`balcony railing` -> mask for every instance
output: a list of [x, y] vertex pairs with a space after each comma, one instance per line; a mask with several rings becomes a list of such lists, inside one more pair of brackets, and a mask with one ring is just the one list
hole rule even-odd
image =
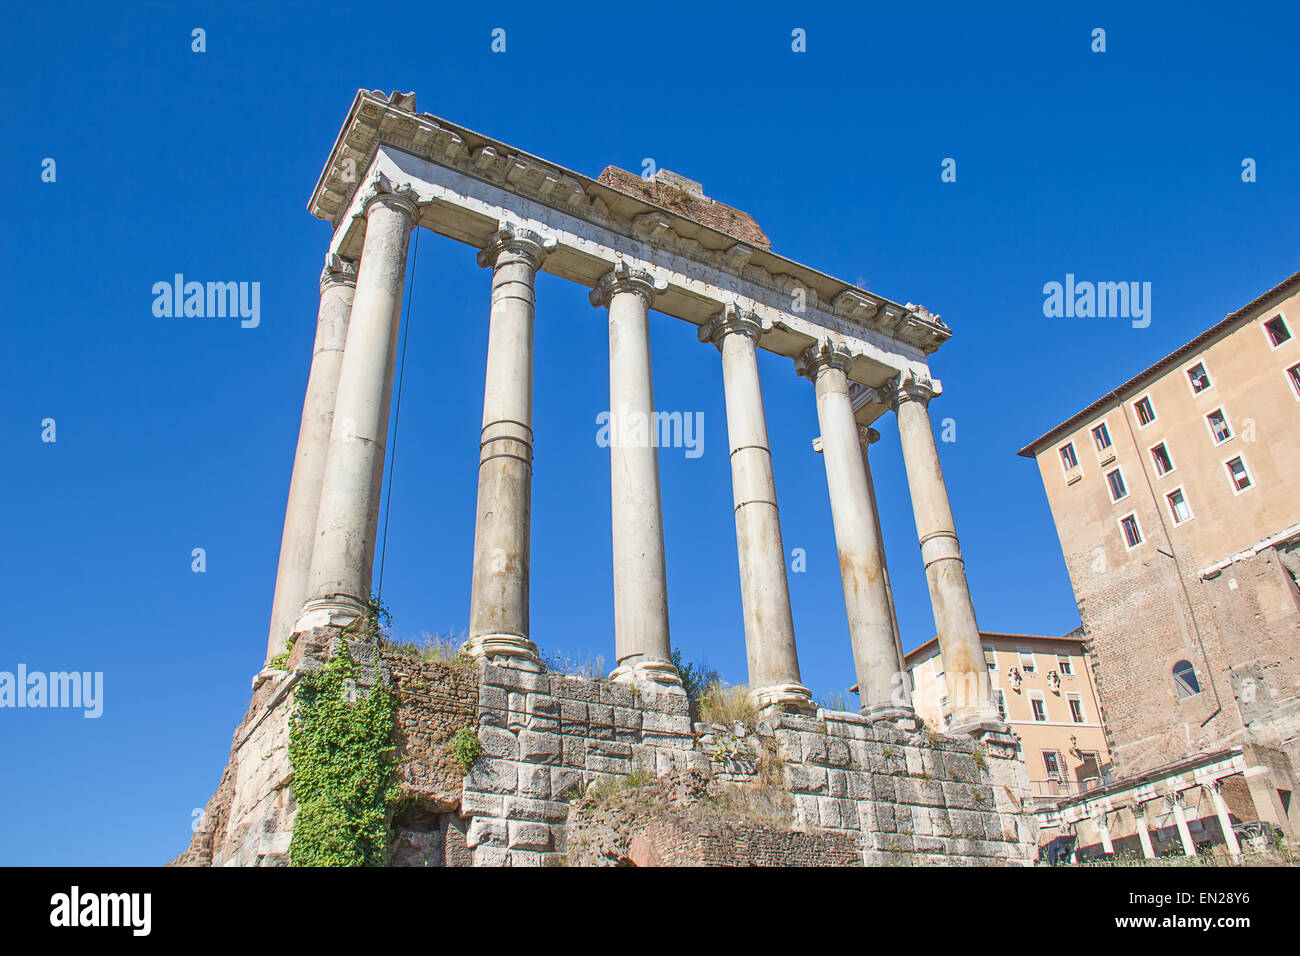
[[1101, 777], [1091, 777], [1081, 780], [1074, 780], [1063, 778], [1056, 778], [1030, 782], [1033, 796], [1040, 798], [1061, 798], [1082, 795], [1099, 788], [1110, 782]]

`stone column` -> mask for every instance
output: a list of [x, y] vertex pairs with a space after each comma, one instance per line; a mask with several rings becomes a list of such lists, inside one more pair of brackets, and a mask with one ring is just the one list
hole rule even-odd
[[1108, 855], [1114, 855], [1114, 847], [1107, 823], [1107, 813], [1103, 809], [1095, 821], [1103, 851]]
[[758, 317], [730, 305], [699, 329], [698, 339], [714, 343], [721, 354], [728, 431], [743, 615], [751, 695], [760, 709], [780, 708], [810, 713], [816, 711], [810, 690], [801, 683], [770, 450], [755, 347], [765, 327]]
[[1241, 853], [1240, 844], [1233, 829], [1229, 812], [1221, 794], [1221, 781], [1217, 780], [1205, 787], [1213, 802], [1220, 827], [1223, 834], [1226, 847], [1232, 857], [1239, 857]]
[[341, 364], [357, 277], [356, 264], [329, 253], [319, 282], [320, 300], [313, 352], [288, 495], [267, 646], [267, 660], [285, 652], [298, 615], [306, 599], [313, 544]]
[[1195, 857], [1197, 852], [1188, 827], [1180, 793], [1168, 798], [1175, 821], [1185, 855], [1189, 857]]
[[1135, 827], [1142, 850], [1145, 859], [1154, 859], [1155, 855], [1145, 817], [1145, 806], [1139, 802], [1134, 808]]
[[797, 371], [814, 382], [821, 441], [862, 713], [872, 719], [914, 718], [909, 696], [899, 681], [904, 670], [895, 641], [892, 615], [883, 572], [883, 553], [880, 530], [870, 502], [872, 496], [849, 392], [847, 372], [852, 357], [844, 347], [827, 340], [805, 350], [796, 362]]
[[940, 391], [938, 383], [907, 372], [894, 382], [889, 397], [895, 410], [916, 525], [931, 598], [933, 615], [953, 707], [952, 731], [979, 734], [987, 731], [1006, 732], [1006, 725], [999, 719], [985, 662], [978, 627], [927, 408], [929, 400]]
[[394, 191], [385, 180], [372, 185], [374, 193], [365, 205], [366, 228], [347, 340], [341, 367], [309, 576], [308, 597], [296, 624], [297, 631], [325, 625], [346, 626], [363, 615], [370, 595], [371, 577], [409, 234], [419, 215], [411, 190]]
[[466, 651], [478, 658], [504, 657], [537, 660], [537, 650], [529, 635], [530, 501], [532, 469], [532, 376], [535, 273], [545, 255], [557, 245], [555, 240], [504, 222], [478, 257], [478, 265], [493, 268], [492, 292], [481, 442], [469, 629]]
[[610, 403], [609, 438], [611, 468], [614, 614], [617, 665], [610, 679], [622, 682], [646, 681], [680, 689], [680, 677], [671, 662], [666, 586], [666, 569], [656, 443], [648, 315], [655, 294], [668, 288], [665, 281], [629, 267], [620, 259], [612, 271], [604, 276], [589, 296], [594, 307], [608, 307], [610, 354]]
[[905, 655], [902, 647], [901, 636], [884, 547], [883, 532], [870, 464], [869, 446], [879, 441], [881, 435], [876, 429], [865, 426], [859, 426], [859, 435], [866, 474], [868, 489], [875, 526], [880, 531], [879, 550], [881, 558], [881, 571], [888, 597], [890, 617], [898, 659], [903, 672], [903, 687], [907, 694], [906, 698], [910, 703], [910, 688], [906, 683]]

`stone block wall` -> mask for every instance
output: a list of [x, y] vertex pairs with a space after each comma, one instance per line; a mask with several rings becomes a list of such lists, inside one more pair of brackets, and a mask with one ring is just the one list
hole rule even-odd
[[[403, 799], [393, 820], [390, 848], [393, 866], [566, 865], [575, 803], [595, 785], [609, 790], [637, 781], [689, 774], [714, 786], [779, 787], [790, 808], [790, 827], [762, 819], [686, 818], [692, 814], [649, 815], [632, 823], [637, 860], [670, 865], [1023, 864], [1034, 860], [1037, 837], [1026, 774], [1014, 738], [971, 739], [905, 731], [849, 713], [820, 711], [816, 717], [775, 715], [751, 728], [695, 724], [683, 694], [490, 664], [461, 667], [403, 657], [349, 640], [352, 656], [361, 666], [359, 685], [383, 683], [396, 699]], [[188, 850], [173, 862], [179, 865], [287, 865], [295, 808], [287, 745], [296, 673], [312, 670], [337, 649], [338, 636], [324, 632], [299, 637], [286, 671], [264, 670], [258, 677], [250, 710], [238, 729], [229, 765]], [[483, 753], [467, 774], [450, 758], [450, 740], [464, 727], [475, 727]]]

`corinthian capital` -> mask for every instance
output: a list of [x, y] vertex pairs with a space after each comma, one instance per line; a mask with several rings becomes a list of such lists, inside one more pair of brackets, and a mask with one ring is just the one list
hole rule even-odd
[[941, 381], [931, 378], [927, 373], [919, 373], [914, 370], [906, 370], [887, 384], [885, 390], [890, 400], [890, 406], [896, 410], [899, 404], [906, 401], [918, 401], [925, 405], [934, 397], [942, 393]]
[[668, 285], [666, 280], [656, 277], [648, 271], [630, 268], [623, 259], [619, 259], [612, 270], [603, 277], [589, 295], [589, 300], [594, 307], [607, 307], [614, 295], [627, 292], [639, 294], [651, 305], [656, 294], [665, 291]]
[[357, 263], [343, 258], [333, 253], [326, 253], [325, 264], [320, 277], [319, 289], [322, 293], [332, 285], [341, 285], [355, 287], [357, 278]]
[[804, 350], [795, 361], [796, 373], [814, 381], [823, 367], [836, 368], [847, 371], [854, 356], [846, 346], [827, 337]]
[[733, 301], [724, 305], [723, 309], [700, 327], [697, 334], [700, 342], [711, 342], [721, 351], [723, 337], [729, 334], [743, 334], [756, 341], [762, 333], [771, 329], [771, 322], [751, 311], [739, 309]]
[[557, 240], [553, 237], [547, 237], [518, 225], [501, 220], [496, 231], [477, 257], [477, 264], [483, 267], [495, 267], [501, 255], [506, 253], [526, 257], [535, 270], [547, 254], [557, 248]]

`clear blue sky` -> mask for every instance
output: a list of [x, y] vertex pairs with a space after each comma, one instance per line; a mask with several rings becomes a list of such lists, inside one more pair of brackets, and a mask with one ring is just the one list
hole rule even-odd
[[[931, 413], [956, 420], [957, 441], [940, 448], [981, 626], [993, 630], [1064, 633], [1079, 621], [1036, 466], [1014, 455], [1020, 446], [1296, 270], [1300, 220], [1293, 5], [1135, 11], [1127, 4], [1025, 6], [1024, 10], [747, 4], [727, 12], [706, 4], [399, 4], [27, 5], [10, 10], [0, 49], [7, 113], [0, 149], [5, 200], [6, 334], [0, 395], [5, 510], [0, 569], [8, 600], [0, 669], [103, 671], [104, 714], [0, 709], [0, 863], [159, 864], [185, 848], [192, 814], [213, 793], [263, 655], [287, 487], [313, 336], [318, 276], [330, 229], [304, 207], [357, 88], [415, 90], [419, 107], [594, 177], [608, 163], [639, 172], [644, 157], [702, 182], [709, 195], [752, 213], [782, 255], [942, 314], [956, 334], [931, 361], [946, 390]], [[426, 233], [419, 240], [384, 589], [399, 637], [466, 627], [489, 285], [470, 248]], [[608, 459], [593, 438], [608, 395], [606, 323], [581, 288], [545, 275], [538, 283], [532, 633], [544, 650], [612, 658]], [[685, 322], [651, 316], [658, 407], [705, 413], [704, 456], [661, 452], [673, 642], [738, 682], [746, 679], [719, 358]], [[803, 676], [820, 697], [854, 682], [824, 474], [808, 443], [817, 431], [813, 393], [788, 360], [765, 354], [761, 367], [787, 549], [806, 548], [809, 569], [790, 580]], [[933, 630], [895, 427], [885, 418], [874, 470], [906, 647], [927, 641]], [[151, 287], [179, 271], [192, 279], [261, 282], [261, 324], [153, 317]], [[1042, 285], [1065, 277], [1152, 282], [1153, 322], [1044, 318]], [[1107, 53], [1090, 53], [1092, 28], [1107, 29]], [[507, 29], [507, 53], [489, 51], [492, 28]], [[1242, 158], [1258, 160], [1258, 183], [1241, 182]], [[940, 183], [943, 158], [957, 159], [957, 183]], [[207, 30], [207, 53], [190, 52], [192, 28]], [[207, 573], [190, 571], [194, 547], [207, 549]], [[57, 443], [40, 441], [42, 419], [57, 420]], [[793, 28], [807, 30], [807, 53], [790, 51]], [[44, 158], [56, 159], [57, 182], [40, 181]]]

